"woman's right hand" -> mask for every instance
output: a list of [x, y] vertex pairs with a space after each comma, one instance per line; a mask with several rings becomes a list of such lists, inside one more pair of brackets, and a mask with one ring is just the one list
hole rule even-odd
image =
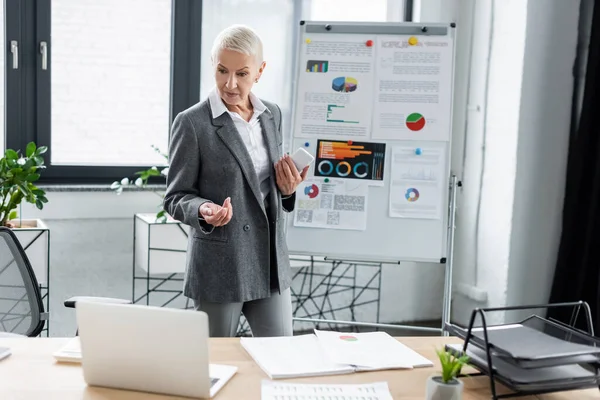
[[225, 225], [231, 220], [232, 216], [232, 210], [231, 199], [228, 197], [224, 202], [222, 206], [212, 203], [206, 202], [201, 205], [199, 210], [199, 214], [207, 223], [217, 227]]

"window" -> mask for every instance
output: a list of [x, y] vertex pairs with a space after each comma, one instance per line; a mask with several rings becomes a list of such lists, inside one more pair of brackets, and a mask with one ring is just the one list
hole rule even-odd
[[388, 2], [394, 2], [398, 3], [400, 1], [376, 0], [369, 0], [368, 2], [364, 0], [311, 0], [309, 8], [310, 17], [304, 18], [308, 20], [321, 21], [353, 21], [380, 22], [388, 20], [387, 14]]
[[52, 59], [51, 64], [51, 165], [101, 165], [105, 166], [140, 165], [151, 165], [164, 162], [151, 146], [166, 150], [168, 143], [169, 117], [171, 34], [171, 0], [51, 0]]
[[42, 174], [42, 183], [108, 183], [150, 166], [164, 164], [164, 160], [151, 146], [167, 151], [171, 121], [177, 113], [197, 102], [200, 94], [189, 89], [189, 85], [199, 86], [199, 51], [190, 52], [190, 46], [196, 47], [200, 37], [201, 0], [32, 0], [25, 2], [18, 0], [5, 0], [7, 32], [13, 35], [2, 42], [5, 47], [12, 40], [18, 41], [19, 67], [13, 70], [10, 49], [4, 49], [6, 74], [6, 127], [6, 143], [10, 148], [24, 149], [29, 140], [50, 147], [46, 157], [47, 170]]

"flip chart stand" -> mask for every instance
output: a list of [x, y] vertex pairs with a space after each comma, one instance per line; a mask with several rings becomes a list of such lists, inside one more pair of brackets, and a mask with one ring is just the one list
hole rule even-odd
[[[488, 376], [492, 398], [496, 399], [525, 396], [564, 391], [599, 388], [600, 380], [600, 338], [594, 336], [594, 332], [590, 307], [585, 301], [575, 302], [478, 309], [473, 310], [468, 329], [449, 324], [445, 327], [449, 331], [465, 341], [461, 348], [455, 345], [446, 345], [445, 349], [458, 355], [470, 355], [469, 364], [479, 371], [478, 373], [460, 375], [466, 378], [477, 376]], [[486, 319], [486, 313], [533, 309], [546, 309], [558, 307], [573, 307], [570, 323], [566, 324], [552, 319], [547, 319], [534, 314], [516, 324], [504, 324], [491, 327]], [[588, 331], [585, 332], [574, 327], [580, 312], [584, 308]], [[496, 380], [512, 392], [504, 394], [498, 394], [496, 387]], [[476, 316], [480, 316], [481, 327], [474, 327]]]
[[[440, 328], [435, 328], [424, 326], [413, 325], [391, 324], [349, 321], [331, 319], [294, 317], [292, 321], [318, 323], [380, 328], [383, 329], [402, 329], [412, 331], [419, 331], [439, 333], [444, 336], [448, 336], [447, 326], [450, 322], [451, 309], [452, 275], [454, 252], [453, 250], [454, 242], [456, 214], [456, 201], [458, 188], [463, 185], [459, 182], [456, 175], [452, 175], [449, 184], [449, 190], [450, 198], [448, 210], [447, 245], [447, 258], [439, 261], [444, 267], [445, 274], [442, 307], [442, 323]], [[384, 265], [383, 263], [373, 262], [372, 264]], [[362, 262], [367, 264], [368, 262]]]

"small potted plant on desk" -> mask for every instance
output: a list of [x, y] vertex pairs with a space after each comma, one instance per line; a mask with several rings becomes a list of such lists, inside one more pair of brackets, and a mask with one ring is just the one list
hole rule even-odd
[[441, 364], [441, 375], [437, 375], [429, 377], [426, 384], [426, 400], [462, 400], [463, 384], [458, 378], [461, 373], [462, 367], [468, 364], [468, 356], [465, 355], [458, 357], [453, 353], [444, 349], [438, 349], [436, 352]]

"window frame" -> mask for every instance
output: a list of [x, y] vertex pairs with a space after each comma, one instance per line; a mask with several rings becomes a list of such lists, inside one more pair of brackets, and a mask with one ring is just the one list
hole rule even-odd
[[4, 76], [5, 80], [4, 85], [4, 109], [5, 119], [3, 135], [4, 149], [13, 148], [21, 148], [19, 134], [20, 130], [21, 112], [21, 97], [20, 95], [22, 86], [21, 79], [22, 66], [18, 57], [19, 64], [17, 69], [13, 69], [13, 56], [11, 52], [11, 42], [16, 40], [19, 51], [19, 57], [21, 54], [21, 23], [20, 16], [23, 3], [18, 0], [5, 0], [3, 5], [4, 9], [4, 22], [5, 57]]
[[[6, 148], [19, 149], [24, 150], [28, 142], [33, 141], [39, 146], [48, 146], [48, 151], [45, 155], [47, 167], [41, 175], [38, 184], [109, 184], [115, 180], [133, 176], [135, 172], [146, 169], [153, 165], [119, 166], [54, 165], [50, 163], [52, 151], [51, 140], [51, 84], [52, 66], [51, 19], [51, 0], [5, 0], [6, 42], [8, 48], [5, 65], [6, 73], [5, 107], [6, 121]], [[199, 101], [202, 16], [202, 0], [172, 0], [171, 57], [169, 113], [169, 128], [176, 115]], [[19, 37], [19, 70], [11, 70], [10, 42], [8, 32]], [[41, 68], [42, 59], [39, 47], [41, 41], [45, 41], [48, 47], [46, 71]], [[157, 183], [165, 179], [158, 177]], [[170, 130], [164, 134], [170, 136]]]

